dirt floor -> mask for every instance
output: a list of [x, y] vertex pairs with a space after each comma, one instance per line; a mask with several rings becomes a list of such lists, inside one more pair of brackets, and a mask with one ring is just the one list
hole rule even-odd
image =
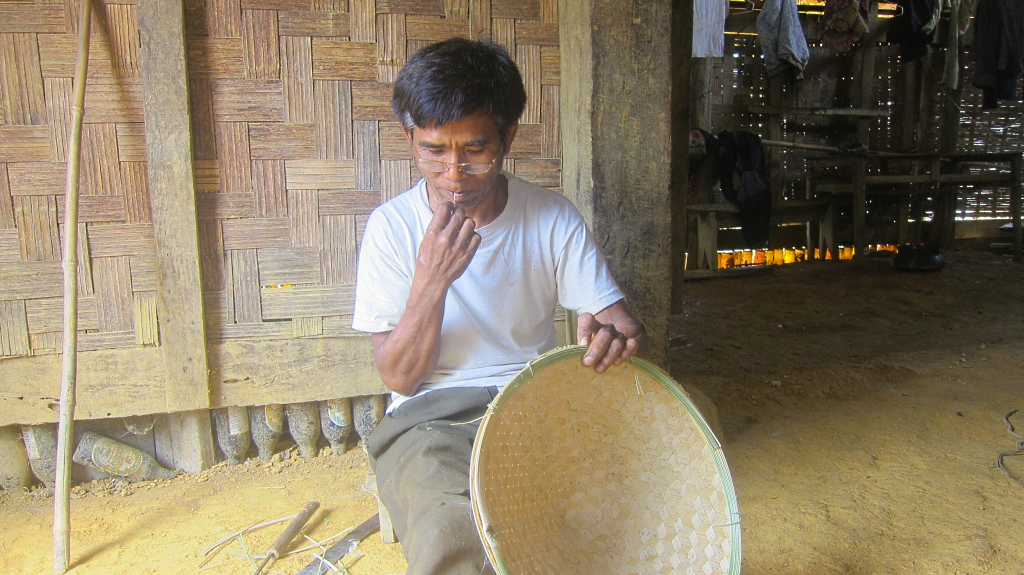
[[[905, 273], [892, 270], [887, 259], [793, 264], [759, 276], [688, 283], [685, 313], [673, 320], [671, 373], [703, 391], [718, 404], [726, 452], [736, 486], [742, 516], [744, 573], [825, 574], [1020, 574], [1023, 566], [1024, 489], [1010, 481], [994, 464], [999, 453], [1016, 449], [1003, 417], [1024, 404], [1024, 269], [992, 254], [951, 251], [947, 268], [940, 273]], [[313, 498], [323, 505], [305, 532], [318, 541], [357, 525], [376, 511], [375, 499], [363, 489], [368, 467], [358, 446], [342, 457], [292, 458], [270, 464], [253, 459], [240, 466], [221, 465], [201, 474], [131, 485], [108, 479], [76, 488], [72, 508], [73, 574], [197, 573], [205, 547], [246, 526], [295, 513]], [[38, 491], [35, 495], [0, 494], [0, 571], [7, 575], [52, 573], [52, 498]], [[399, 546], [384, 545], [376, 534], [359, 547], [363, 556], [350, 567], [351, 575], [387, 575], [405, 572]], [[209, 574], [253, 573], [240, 545], [232, 543], [211, 560]], [[278, 525], [244, 537], [251, 553], [260, 554], [284, 527]], [[310, 557], [308, 552], [276, 562], [268, 573], [294, 574]], [[1024, 480], [1024, 457], [1006, 459], [1011, 474]], [[1024, 412], [1010, 419], [1024, 431]]]

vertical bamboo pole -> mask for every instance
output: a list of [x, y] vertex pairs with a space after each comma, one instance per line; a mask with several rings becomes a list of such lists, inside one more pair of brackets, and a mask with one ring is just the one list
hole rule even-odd
[[65, 202], [65, 240], [63, 265], [64, 279], [64, 295], [63, 317], [64, 321], [60, 408], [57, 449], [57, 463], [54, 502], [54, 572], [59, 575], [67, 572], [70, 562], [70, 487], [77, 365], [77, 322], [78, 304], [77, 281], [78, 207], [81, 140], [89, 52], [91, 5], [90, 0], [82, 0], [79, 32], [78, 57], [74, 82], [73, 118], [68, 161]]

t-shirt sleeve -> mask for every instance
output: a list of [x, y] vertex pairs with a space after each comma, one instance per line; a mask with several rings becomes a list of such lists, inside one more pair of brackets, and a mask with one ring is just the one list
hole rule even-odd
[[405, 309], [411, 287], [412, 279], [407, 261], [403, 266], [402, 249], [398, 242], [400, 234], [396, 234], [385, 217], [375, 211], [368, 220], [359, 253], [352, 328], [359, 331], [374, 333], [392, 331], [397, 325]]
[[611, 275], [606, 259], [599, 249], [583, 218], [571, 204], [566, 210], [565, 219], [567, 233], [564, 239], [564, 247], [556, 263], [557, 269], [556, 276], [559, 302], [563, 307], [581, 313], [596, 313], [623, 298], [623, 293]]

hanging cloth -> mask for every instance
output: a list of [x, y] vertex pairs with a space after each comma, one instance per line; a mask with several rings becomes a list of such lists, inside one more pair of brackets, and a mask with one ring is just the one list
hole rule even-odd
[[724, 56], [725, 22], [728, 11], [728, 0], [694, 0], [693, 9], [692, 57], [720, 57]]
[[802, 72], [811, 57], [806, 39], [800, 20], [796, 0], [766, 0], [757, 19], [757, 31], [769, 76], [775, 76], [792, 69], [795, 78], [800, 80], [803, 76]]
[[771, 197], [766, 155], [759, 136], [745, 131], [722, 131], [718, 137], [719, 174], [720, 188], [725, 199], [735, 204], [739, 210], [742, 235], [748, 246], [752, 248], [760, 248], [765, 246], [769, 237], [771, 209]]
[[826, 0], [822, 28], [821, 41], [827, 46], [835, 50], [843, 52], [849, 51], [856, 42], [863, 36], [868, 33], [867, 18], [870, 0]]
[[893, 17], [890, 21], [886, 37], [888, 42], [897, 44], [900, 48], [900, 55], [903, 60], [908, 62], [917, 60], [928, 54], [928, 48], [934, 38], [934, 26], [930, 29], [926, 30], [935, 14], [935, 6], [941, 6], [940, 0], [896, 0], [896, 4], [902, 9], [902, 13]]
[[1017, 88], [1024, 61], [1024, 3], [1019, 0], [980, 0], [975, 17], [975, 37], [971, 49], [975, 64], [974, 85], [983, 91], [982, 109], [990, 109], [998, 106], [998, 100], [1020, 100]]

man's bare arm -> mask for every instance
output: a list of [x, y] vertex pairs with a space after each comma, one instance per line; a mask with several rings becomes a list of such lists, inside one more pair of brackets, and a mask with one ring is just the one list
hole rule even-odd
[[446, 295], [452, 283], [465, 272], [481, 241], [473, 220], [466, 217], [462, 209], [443, 202], [434, 211], [434, 216], [426, 232], [418, 253], [415, 273], [405, 311], [393, 331], [373, 333], [372, 342], [375, 362], [384, 384], [393, 391], [406, 396], [414, 395], [420, 385], [436, 367], [440, 350], [440, 337]]
[[584, 366], [593, 366], [599, 374], [612, 365], [618, 365], [637, 354], [644, 355], [647, 351], [648, 343], [644, 327], [634, 318], [624, 300], [620, 300], [595, 314], [584, 313], [579, 316], [577, 335], [579, 344], [588, 346], [588, 350], [583, 359]]

